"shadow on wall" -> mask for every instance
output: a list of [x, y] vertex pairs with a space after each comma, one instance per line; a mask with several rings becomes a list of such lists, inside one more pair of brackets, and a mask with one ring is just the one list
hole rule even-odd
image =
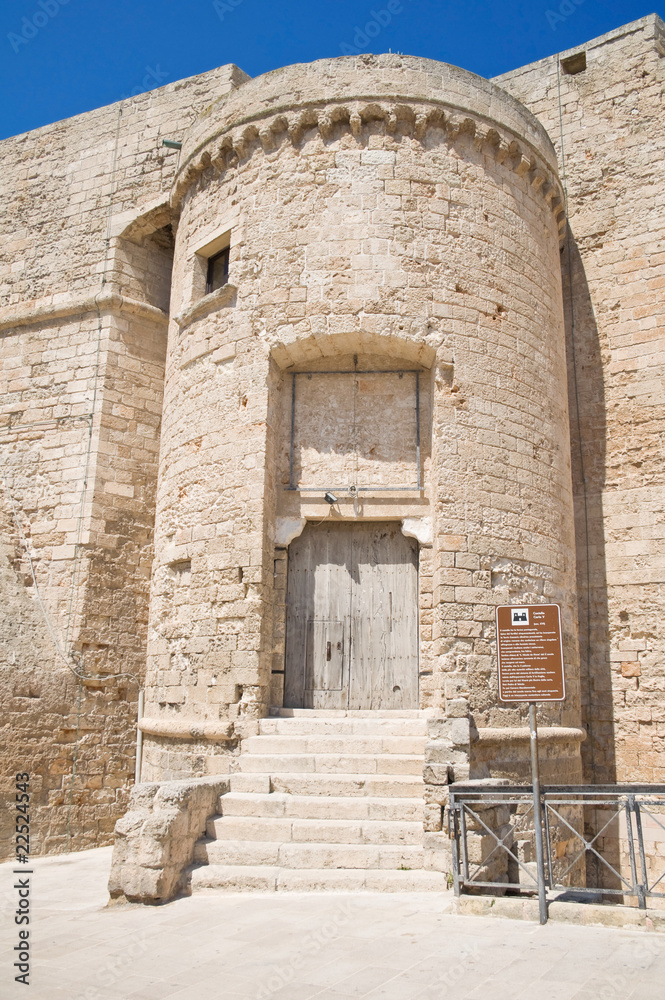
[[603, 494], [606, 472], [606, 423], [605, 398], [599, 335], [583, 264], [575, 238], [569, 229], [561, 260], [567, 353], [573, 490], [574, 498], [580, 652], [580, 675], [583, 724], [587, 731], [587, 738], [582, 745], [584, 780], [590, 783], [610, 783], [616, 780], [613, 698], [610, 656], [608, 597], [603, 516]]
[[[54, 658], [54, 649], [36, 600], [31, 571], [6, 492], [0, 483], [0, 629], [6, 641], [0, 652], [0, 700], [3, 710], [0, 732], [0, 799], [6, 808], [0, 808], [0, 862], [15, 856], [15, 810], [15, 775], [20, 772], [29, 773], [31, 854], [36, 856], [68, 850], [69, 845], [66, 833], [69, 814], [69, 785], [72, 768], [77, 691], [76, 679]], [[97, 845], [93, 833], [86, 842], [72, 838], [71, 847], [75, 850]], [[81, 753], [80, 766], [88, 767], [88, 747]], [[35, 559], [38, 574], [40, 569], [39, 560]]]

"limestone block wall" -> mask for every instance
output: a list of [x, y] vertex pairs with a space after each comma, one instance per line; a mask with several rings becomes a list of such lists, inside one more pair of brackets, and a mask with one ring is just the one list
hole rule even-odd
[[[18, 770], [32, 773], [31, 850], [37, 854], [110, 842], [115, 819], [123, 813], [134, 768], [137, 694], [144, 675], [147, 610], [172, 249], [171, 215], [164, 201], [177, 159], [161, 146], [161, 136], [177, 137], [206, 101], [245, 78], [234, 66], [225, 68], [1, 143], [3, 215], [0, 234], [0, 470], [2, 474], [2, 642], [0, 646], [0, 683], [2, 691], [3, 794], [13, 795], [12, 775]], [[2, 850], [12, 850], [11, 828], [2, 826]], [[4, 809], [2, 824], [12, 818]]]
[[[565, 53], [490, 82], [441, 63], [394, 55], [330, 60], [278, 70], [252, 82], [233, 65], [0, 143], [0, 188], [7, 211], [0, 222], [0, 456], [2, 475], [2, 687], [7, 768], [33, 771], [35, 853], [106, 842], [124, 807], [133, 769], [137, 692], [146, 675], [145, 777], [154, 780], [224, 772], [241, 739], [280, 697], [289, 527], [333, 515], [321, 496], [288, 489], [289, 390], [293, 371], [370, 366], [420, 370], [421, 490], [341, 496], [334, 517], [400, 521], [419, 540], [420, 704], [465, 733], [447, 777], [521, 776], [524, 772], [523, 712], [497, 703], [493, 608], [500, 603], [559, 602], [563, 611], [569, 700], [538, 718], [551, 737], [545, 763], [563, 761], [568, 781], [579, 777], [580, 696], [584, 702], [586, 775], [591, 781], [663, 779], [662, 507], [663, 139], [663, 25], [653, 15], [586, 45], [583, 53]], [[377, 486], [414, 473], [406, 393], [394, 395], [391, 423], [367, 419], [379, 452], [356, 438], [336, 450], [313, 393], [307, 404], [310, 438], [299, 440], [299, 474], [363, 475]], [[205, 296], [206, 258], [229, 245], [230, 284]], [[181, 154], [161, 147], [162, 137], [184, 141]], [[444, 791], [433, 781], [429, 805], [439, 809]], [[578, 617], [582, 636], [581, 695], [578, 665]]]
[[[146, 711], [146, 777], [152, 780], [223, 770], [252, 719], [268, 710], [283, 626], [284, 549], [275, 550], [277, 520], [319, 520], [330, 512], [322, 497], [285, 490], [285, 448], [289, 431], [284, 400], [292, 372], [367, 362], [423, 370], [423, 417], [427, 426], [423, 489], [412, 494], [342, 496], [339, 517], [432, 519], [434, 540], [425, 560], [422, 610], [421, 701], [442, 715], [464, 703], [478, 725], [520, 725], [519, 710], [496, 708], [492, 646], [495, 605], [512, 601], [558, 601], [563, 605], [570, 700], [547, 715], [552, 722], [579, 723], [574, 544], [559, 251], [563, 199], [549, 137], [523, 108], [491, 85], [453, 67], [409, 57], [381, 56], [288, 67], [246, 84], [209, 108], [186, 135], [171, 198], [178, 215], [158, 496]], [[204, 297], [205, 258], [222, 245], [230, 245], [229, 285]], [[314, 466], [321, 475], [327, 470], [322, 446]], [[340, 475], [338, 453], [328, 468]]]
[[[78, 831], [73, 841], [90, 845], [110, 836], [133, 766], [135, 707], [144, 658], [145, 613], [140, 607], [150, 570], [152, 511], [161, 402], [164, 345], [163, 326], [143, 322], [140, 326], [107, 317], [59, 324], [57, 348], [46, 340], [43, 330], [21, 329], [3, 342], [22, 368], [8, 368], [9, 392], [3, 432], [3, 505], [12, 553], [3, 605], [8, 616], [3, 668], [6, 775], [13, 773], [16, 758], [32, 773], [36, 850], [51, 850], [67, 843], [67, 828]], [[36, 642], [24, 634], [22, 620], [27, 614], [34, 627]], [[71, 785], [75, 752], [78, 779]], [[14, 389], [21, 378], [25, 389]]]
[[507, 74], [496, 81], [530, 108], [548, 130], [564, 167], [568, 198], [569, 233], [562, 257], [570, 397], [577, 542], [580, 633], [582, 648], [582, 693], [588, 738], [583, 746], [587, 781], [664, 781], [665, 775], [663, 692], [665, 665], [662, 605], [665, 576], [662, 438], [663, 434], [665, 289], [665, 133], [664, 124], [665, 38], [663, 22], [653, 14], [571, 51]]

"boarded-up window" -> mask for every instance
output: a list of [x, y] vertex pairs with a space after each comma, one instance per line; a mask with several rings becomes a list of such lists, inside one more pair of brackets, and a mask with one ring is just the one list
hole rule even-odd
[[296, 373], [291, 376], [291, 395], [289, 489], [343, 488], [349, 485], [419, 489], [421, 484], [420, 455], [420, 371], [321, 371]]

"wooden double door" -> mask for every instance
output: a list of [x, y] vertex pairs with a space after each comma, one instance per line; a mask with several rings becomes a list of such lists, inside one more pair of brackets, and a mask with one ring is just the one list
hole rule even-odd
[[418, 709], [418, 577], [416, 541], [403, 536], [398, 522], [358, 522], [347, 524], [308, 525], [289, 547], [286, 620], [285, 707], [344, 709]]

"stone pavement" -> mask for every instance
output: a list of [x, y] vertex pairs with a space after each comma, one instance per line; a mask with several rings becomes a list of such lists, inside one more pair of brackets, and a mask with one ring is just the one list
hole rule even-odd
[[665, 993], [665, 936], [638, 931], [550, 924], [543, 928], [536, 924], [451, 914], [452, 896], [437, 893], [363, 894], [202, 893], [158, 908], [126, 905], [106, 908], [110, 847], [34, 861], [32, 866], [31, 979], [29, 990], [13, 982], [12, 949], [18, 938], [13, 916], [17, 899], [11, 864], [0, 865], [2, 964], [0, 970], [0, 998], [28, 997], [32, 1000], [218, 1000], [446, 1000], [614, 1000], [661, 1000]]

